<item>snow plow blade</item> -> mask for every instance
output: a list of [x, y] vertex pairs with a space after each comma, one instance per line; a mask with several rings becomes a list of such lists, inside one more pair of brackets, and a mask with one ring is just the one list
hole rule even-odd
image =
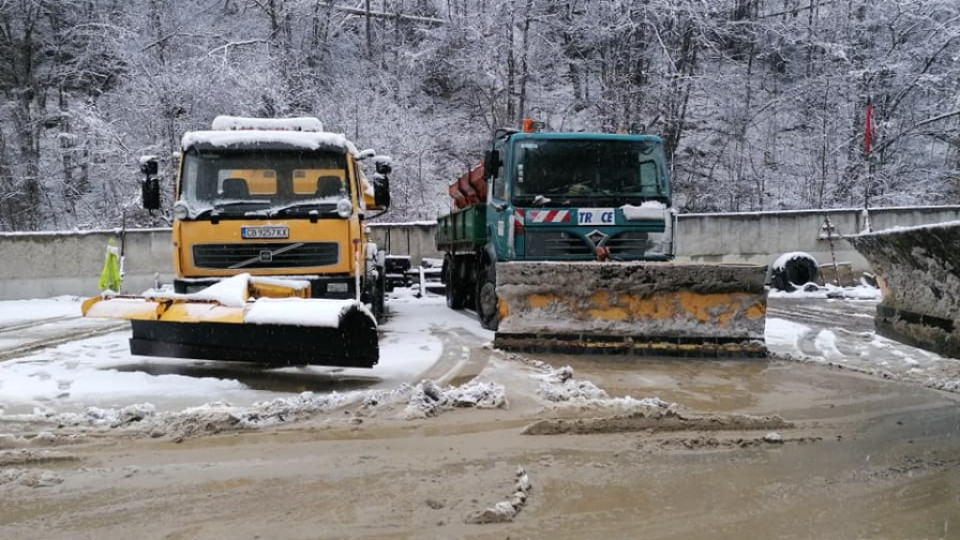
[[877, 332], [888, 338], [954, 358], [960, 358], [960, 222], [949, 222], [940, 224], [867, 233], [847, 238], [868, 261], [876, 275], [883, 295], [874, 319]]
[[554, 352], [580, 354], [629, 354], [655, 356], [712, 357], [765, 357], [767, 352], [764, 340], [766, 305], [765, 266], [662, 263], [598, 263], [513, 262], [497, 264], [497, 289], [501, 319], [494, 343], [496, 348], [527, 352]]
[[379, 361], [379, 353], [376, 320], [369, 311], [352, 300], [304, 298], [301, 287], [278, 285], [278, 280], [266, 280], [258, 284], [254, 278], [245, 275], [234, 277], [194, 294], [171, 294], [140, 297], [114, 296], [95, 297], [83, 302], [83, 314], [88, 317], [127, 319], [132, 323], [131, 353], [136, 355], [247, 362], [272, 366], [315, 365], [346, 367], [373, 367]]

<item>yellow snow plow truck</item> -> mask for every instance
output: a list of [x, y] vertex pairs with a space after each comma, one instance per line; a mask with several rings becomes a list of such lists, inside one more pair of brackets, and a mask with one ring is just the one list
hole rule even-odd
[[496, 331], [494, 345], [505, 350], [718, 357], [765, 356], [766, 266], [742, 264], [695, 264], [673, 262], [676, 224], [672, 190], [661, 138], [652, 135], [536, 132], [528, 120], [523, 131], [498, 130], [483, 163], [448, 186], [455, 210], [438, 219], [437, 246], [445, 254], [442, 273], [449, 308], [474, 307], [483, 326]]
[[[370, 150], [361, 152], [342, 135], [325, 132], [316, 118], [258, 119], [218, 116], [209, 131], [187, 132], [182, 139], [173, 215], [172, 237], [175, 278], [173, 291], [153, 292], [137, 297], [106, 294], [85, 301], [84, 316], [130, 319], [132, 323], [131, 353], [140, 355], [250, 362], [276, 366], [310, 364], [351, 367], [373, 367], [379, 360], [377, 320], [384, 310], [383, 256], [367, 236], [364, 220], [389, 206], [389, 159]], [[160, 205], [156, 160], [141, 160], [141, 168], [147, 175], [143, 188], [144, 208], [157, 209]], [[369, 183], [358, 162], [371, 157], [377, 170]]]

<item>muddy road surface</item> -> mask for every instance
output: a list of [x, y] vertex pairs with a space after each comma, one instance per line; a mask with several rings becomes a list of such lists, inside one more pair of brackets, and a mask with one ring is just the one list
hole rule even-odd
[[[960, 395], [926, 387], [918, 381], [884, 378], [841, 366], [842, 362], [658, 360], [509, 354], [490, 349], [481, 336], [465, 330], [470, 320], [433, 329], [444, 347], [439, 360], [422, 375], [437, 382], [400, 395], [387, 392], [310, 409], [285, 421], [257, 425], [232, 413], [192, 418], [192, 430], [159, 429], [161, 415], [144, 412], [97, 424], [19, 417], [0, 422], [0, 538], [472, 538], [786, 538], [960, 538]], [[812, 308], [806, 329], [795, 334], [799, 350], [829, 328], [837, 351], [854, 350], [865, 329], [841, 327]], [[474, 388], [473, 394], [441, 394], [439, 388]]]

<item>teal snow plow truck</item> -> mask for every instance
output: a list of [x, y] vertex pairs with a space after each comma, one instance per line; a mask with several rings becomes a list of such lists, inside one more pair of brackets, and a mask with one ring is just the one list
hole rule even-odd
[[676, 214], [673, 209], [671, 184], [661, 138], [652, 135], [536, 132], [526, 120], [522, 131], [498, 129], [482, 163], [449, 185], [454, 210], [438, 219], [436, 244], [444, 254], [442, 277], [449, 308], [474, 307], [482, 326], [496, 331], [494, 346], [508, 350], [586, 353], [629, 353], [683, 356], [765, 356], [764, 331], [766, 307], [765, 266], [742, 264], [682, 264], [674, 262]]

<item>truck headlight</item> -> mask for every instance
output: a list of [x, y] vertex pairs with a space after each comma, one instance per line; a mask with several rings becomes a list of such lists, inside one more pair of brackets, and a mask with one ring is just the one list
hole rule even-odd
[[352, 205], [349, 199], [341, 199], [337, 204], [337, 212], [340, 217], [344, 218], [348, 218], [352, 213]]
[[178, 220], [182, 220], [188, 218], [188, 210], [186, 205], [179, 202], [174, 205], [173, 210], [173, 217]]

